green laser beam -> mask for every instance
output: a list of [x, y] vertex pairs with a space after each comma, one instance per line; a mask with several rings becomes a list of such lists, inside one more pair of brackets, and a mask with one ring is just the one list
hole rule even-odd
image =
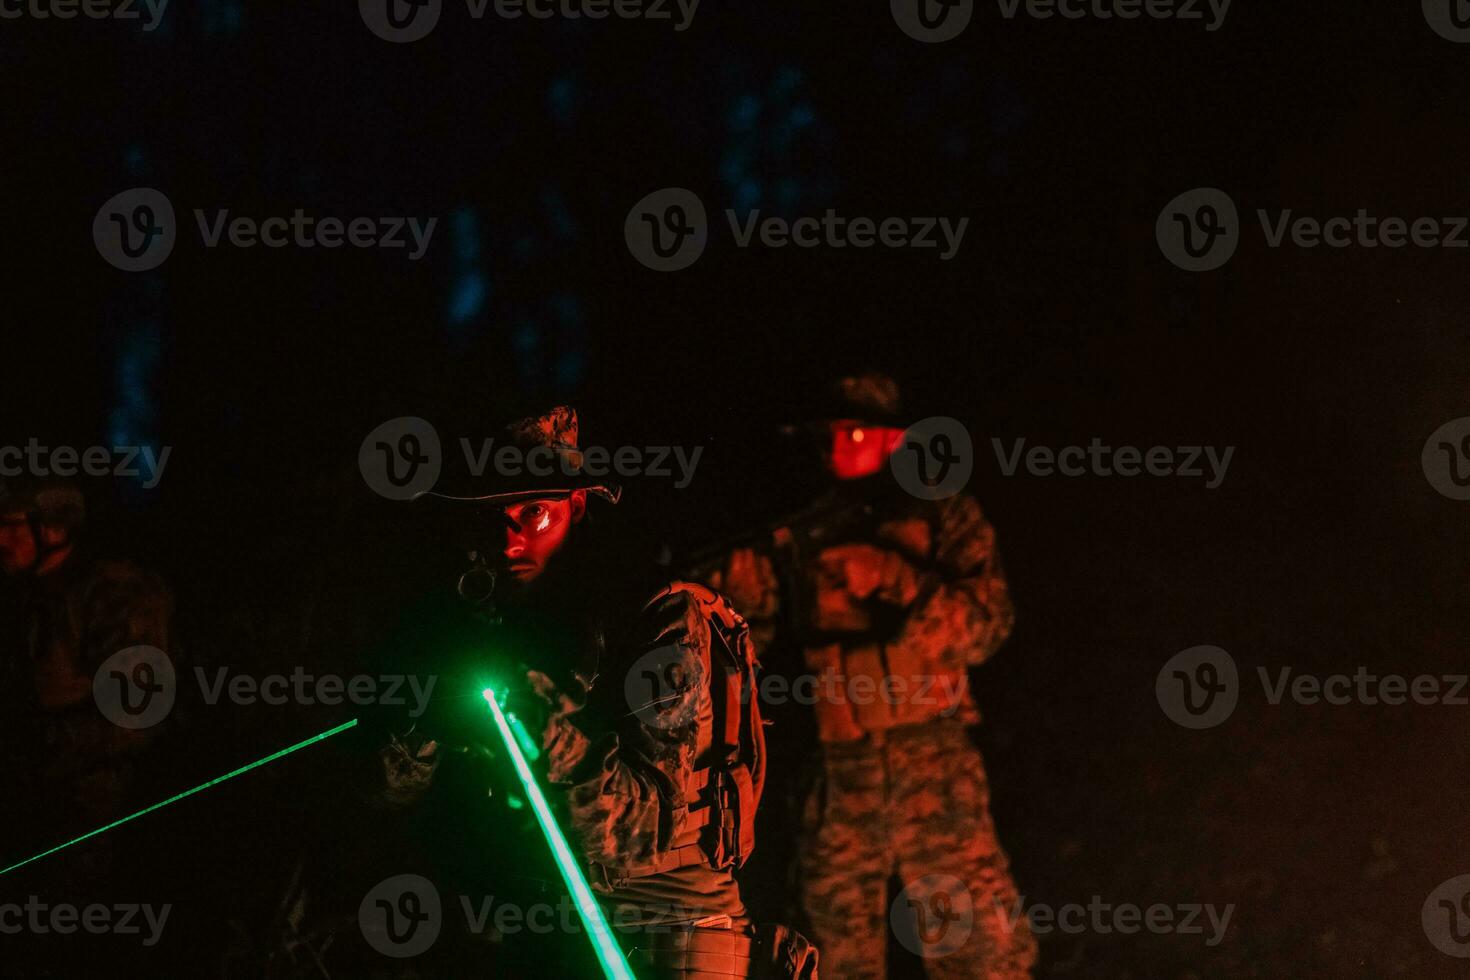
[[482, 693], [489, 705], [511, 760], [550, 847], [561, 874], [581, 915], [598, 959], [607, 977], [613, 980], [636, 980], [613, 937], [602, 910], [593, 896], [589, 885], [547, 803], [509, 721], [496, 698], [494, 690], [487, 687]]
[[96, 829], [74, 839], [58, 845], [1, 870], [2, 875], [117, 827], [123, 824], [174, 803], [303, 748], [358, 725], [357, 718], [348, 722], [281, 750], [214, 779]]

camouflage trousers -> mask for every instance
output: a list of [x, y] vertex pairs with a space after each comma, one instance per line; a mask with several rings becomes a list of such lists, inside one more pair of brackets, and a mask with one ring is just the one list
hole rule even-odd
[[[885, 980], [889, 934], [919, 956], [932, 980], [1026, 980], [1036, 959], [1036, 942], [1019, 910], [1019, 898], [989, 813], [988, 785], [981, 758], [960, 722], [949, 719], [890, 730], [882, 744], [864, 742], [825, 744], [822, 780], [806, 802], [801, 847], [802, 899], [820, 955], [823, 974], [848, 980]], [[896, 874], [904, 888], [891, 903], [887, 886]]]

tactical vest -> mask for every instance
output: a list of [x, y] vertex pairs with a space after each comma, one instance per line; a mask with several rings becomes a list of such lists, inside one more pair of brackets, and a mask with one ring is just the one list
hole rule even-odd
[[868, 736], [881, 737], [890, 729], [956, 715], [967, 703], [968, 674], [962, 669], [945, 669], [915, 654], [907, 654], [900, 648], [868, 644], [845, 647], [837, 643], [805, 650], [806, 663], [817, 679], [816, 700], [814, 707], [820, 742], [852, 742]]
[[668, 851], [646, 864], [614, 871], [595, 864], [592, 869], [603, 881], [614, 882], [659, 874], [703, 863], [717, 870], [742, 867], [754, 848], [755, 815], [764, 785], [766, 761], [765, 733], [755, 686], [758, 663], [748, 625], [724, 597], [701, 585], [675, 581], [653, 597], [645, 609], [676, 592], [687, 593], [698, 605], [712, 632], [707, 661], [700, 664], [711, 693], [711, 712], [698, 720], [696, 766], [684, 789], [686, 819]]
[[[959, 713], [966, 721], [975, 721], [973, 703], [968, 694], [968, 675], [963, 665], [940, 664], [920, 637], [908, 637], [903, 643], [889, 641], [900, 632], [912, 609], [887, 608], [878, 603], [853, 604], [849, 616], [824, 610], [819, 593], [826, 587], [841, 593], [838, 586], [821, 584], [817, 571], [823, 551], [813, 556], [804, 574], [808, 633], [803, 644], [805, 664], [816, 679], [814, 710], [821, 742], [850, 742], [870, 736], [878, 739], [894, 727], [919, 724]], [[924, 566], [930, 561], [928, 524], [920, 517], [901, 512], [877, 516], [864, 536], [856, 539], [898, 553], [915, 565]], [[880, 626], [878, 615], [885, 615], [892, 620]], [[921, 591], [914, 604], [923, 602], [928, 594]]]

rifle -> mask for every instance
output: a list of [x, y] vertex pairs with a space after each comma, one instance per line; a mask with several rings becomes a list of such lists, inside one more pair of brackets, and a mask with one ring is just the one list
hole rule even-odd
[[666, 564], [682, 575], [699, 582], [721, 568], [732, 551], [746, 547], [772, 557], [798, 556], [841, 541], [869, 524], [875, 511], [874, 502], [869, 499], [848, 500], [823, 498], [813, 504], [775, 520], [744, 531], [681, 557], [666, 549]]

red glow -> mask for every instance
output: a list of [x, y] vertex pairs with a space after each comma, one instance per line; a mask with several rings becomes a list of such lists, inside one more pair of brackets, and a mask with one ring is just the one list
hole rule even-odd
[[829, 469], [840, 480], [858, 479], [873, 475], [883, 467], [888, 457], [898, 446], [904, 430], [896, 428], [864, 426], [855, 422], [837, 422], [832, 425], [832, 443], [830, 452]]

